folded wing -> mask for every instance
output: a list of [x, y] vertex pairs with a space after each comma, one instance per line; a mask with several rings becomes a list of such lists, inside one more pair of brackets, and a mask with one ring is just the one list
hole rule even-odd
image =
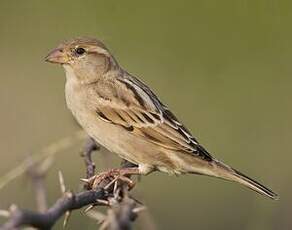
[[115, 95], [114, 99], [110, 100], [103, 97], [102, 103], [97, 106], [96, 111], [97, 116], [104, 121], [123, 127], [129, 132], [131, 132], [135, 135], [142, 137], [159, 146], [170, 150], [188, 153], [211, 162], [212, 157], [196, 140], [187, 129], [183, 126], [169, 109], [164, 105], [160, 101], [157, 97], [147, 86], [137, 79], [126, 73], [124, 76], [118, 79], [118, 84], [106, 85], [111, 88], [106, 91], [113, 91]]

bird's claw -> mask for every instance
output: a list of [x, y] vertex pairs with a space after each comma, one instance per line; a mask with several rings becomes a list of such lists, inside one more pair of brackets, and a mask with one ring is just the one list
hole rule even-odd
[[129, 191], [130, 190], [135, 187], [135, 182], [128, 177], [130, 174], [122, 168], [123, 169], [112, 169], [108, 171], [95, 175], [93, 177], [86, 179], [81, 179], [81, 181], [87, 184], [88, 188], [94, 190], [98, 188], [102, 188], [106, 190], [113, 190], [115, 184], [123, 184], [127, 185]]

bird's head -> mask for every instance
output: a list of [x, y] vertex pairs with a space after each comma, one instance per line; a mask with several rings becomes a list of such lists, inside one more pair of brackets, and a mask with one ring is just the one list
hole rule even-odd
[[49, 53], [45, 59], [48, 62], [60, 64], [65, 68], [66, 72], [73, 72], [78, 79], [82, 81], [92, 81], [105, 73], [110, 70], [118, 67], [117, 63], [104, 44], [100, 41], [96, 39], [90, 38], [77, 38], [72, 40], [61, 43], [58, 47], [54, 49]]

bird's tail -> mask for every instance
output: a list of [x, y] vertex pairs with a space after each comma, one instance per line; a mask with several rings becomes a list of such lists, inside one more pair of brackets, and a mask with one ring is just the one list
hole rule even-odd
[[258, 182], [252, 179], [238, 171], [219, 161], [215, 160], [214, 160], [211, 165], [213, 165], [208, 169], [209, 173], [203, 173], [208, 175], [217, 177], [231, 181], [237, 182], [257, 192], [258, 193], [268, 197], [274, 200], [278, 200], [279, 196], [271, 190]]
[[271, 189], [268, 188], [256, 181], [252, 179], [238, 171], [234, 169], [236, 179], [235, 180], [253, 190], [274, 200], [278, 200], [279, 198], [278, 194], [274, 193]]

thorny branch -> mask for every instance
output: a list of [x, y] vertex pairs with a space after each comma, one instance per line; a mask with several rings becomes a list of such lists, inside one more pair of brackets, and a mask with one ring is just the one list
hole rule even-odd
[[93, 151], [98, 150], [99, 150], [99, 146], [97, 146], [96, 142], [91, 138], [89, 138], [86, 143], [84, 151], [82, 154], [86, 167], [86, 178], [90, 178], [90, 177], [94, 176], [95, 172], [95, 164], [92, 159], [92, 155]]
[[104, 199], [104, 194], [102, 190], [96, 191], [87, 191], [76, 194], [70, 193], [69, 192], [65, 194], [61, 198], [57, 200], [53, 206], [43, 213], [29, 210], [21, 209], [12, 204], [9, 211], [10, 215], [9, 220], [0, 228], [3, 230], [18, 229], [23, 226], [30, 226], [35, 227], [39, 229], [51, 229], [58, 219], [67, 212], [75, 209], [79, 209], [85, 206], [96, 202], [97, 199]]
[[[31, 178], [37, 197], [37, 203], [38, 211], [35, 211], [19, 208], [15, 205], [11, 205], [8, 211], [4, 210], [0, 211], [0, 215], [8, 217], [8, 221], [1, 226], [0, 225], [0, 230], [4, 230], [19, 229], [25, 226], [34, 227], [40, 229], [51, 229], [54, 225], [63, 215], [65, 216], [64, 225], [67, 224], [71, 211], [88, 206], [84, 212], [89, 216], [97, 220], [100, 225], [100, 229], [119, 230], [126, 230], [131, 229], [132, 223], [136, 218], [138, 212], [144, 209], [142, 205], [130, 196], [128, 192], [130, 188], [126, 185], [132, 181], [128, 178], [117, 178], [111, 181], [107, 178], [99, 187], [91, 187], [89, 183], [86, 183], [87, 179], [92, 177], [95, 173], [95, 166], [91, 156], [92, 152], [98, 149], [98, 148], [92, 139], [87, 144], [83, 155], [86, 167], [86, 179], [84, 179], [86, 191], [83, 191], [75, 194], [67, 190], [65, 185], [63, 176], [61, 172], [59, 172], [59, 178], [62, 195], [51, 207], [47, 209], [44, 185], [44, 176], [46, 171], [51, 163], [44, 161], [42, 165], [37, 167], [31, 167], [28, 172]], [[107, 213], [103, 214], [94, 209], [98, 206], [108, 206]]]

